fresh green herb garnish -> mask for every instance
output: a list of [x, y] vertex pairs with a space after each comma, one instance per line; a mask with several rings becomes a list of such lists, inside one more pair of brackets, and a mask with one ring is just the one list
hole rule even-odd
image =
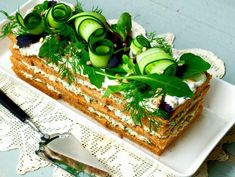
[[[6, 16], [9, 21], [5, 24], [3, 26], [1, 29], [0, 34], [0, 39], [6, 37], [8, 34], [13, 33], [16, 35], [23, 34], [27, 33], [24, 31], [26, 30], [23, 30], [17, 22], [16, 19], [15, 15], [10, 15], [6, 12], [2, 10], [0, 10], [0, 14], [1, 13]], [[12, 29], [15, 29], [18, 28], [18, 31], [16, 32]]]
[[101, 9], [97, 6], [96, 7], [92, 7], [92, 12], [95, 12], [99, 14], [102, 14], [103, 10]]
[[184, 79], [192, 77], [196, 75], [204, 72], [208, 70], [211, 66], [211, 65], [204, 60], [199, 56], [195, 55], [191, 53], [186, 53], [181, 56], [179, 61], [183, 62], [184, 64], [180, 67], [179, 76]]
[[[78, 41], [75, 32], [74, 34], [69, 32], [70, 31], [70, 27], [68, 25], [68, 27], [64, 29], [65, 30], [59, 34], [61, 35], [52, 35], [48, 36], [46, 40], [40, 48], [39, 57], [46, 58], [47, 58], [48, 63], [52, 63], [58, 65], [60, 69], [59, 70], [62, 77], [62, 78], [66, 78], [69, 83], [72, 83], [75, 79], [75, 75], [78, 73], [82, 74], [87, 75], [90, 80], [91, 84], [95, 85], [97, 88], [101, 88], [103, 82], [105, 77], [104, 75], [97, 75], [97, 73], [95, 72], [104, 73], [101, 69], [97, 68], [87, 65], [87, 63], [89, 60], [89, 55], [87, 50], [87, 46], [82, 42]], [[58, 37], [59, 38], [64, 38], [63, 42], [59, 41]], [[74, 42], [69, 42], [69, 41], [73, 41]]]
[[111, 73], [114, 75], [116, 74], [114, 73], [119, 73], [121, 75], [134, 75], [132, 74], [136, 75], [138, 71], [136, 69], [136, 64], [134, 64], [133, 60], [127, 55], [123, 55], [122, 58], [122, 63], [116, 67], [112, 68], [108, 68], [106, 69], [108, 74]]
[[157, 123], [155, 121], [154, 125], [153, 122], [152, 118], [158, 116], [167, 119], [170, 115], [164, 111], [159, 109], [155, 109], [154, 111], [149, 111], [149, 110], [145, 108], [146, 107], [140, 103], [144, 101], [144, 100], [152, 97], [156, 97], [162, 94], [162, 92], [157, 93], [156, 91], [157, 90], [152, 87], [140, 81], [129, 81], [131, 82], [120, 84], [122, 85], [110, 86], [108, 87], [104, 95], [104, 96], [108, 96], [112, 93], [122, 92], [124, 96], [124, 98], [127, 102], [125, 106], [125, 110], [129, 112], [130, 112], [133, 122], [137, 125], [142, 125], [142, 119], [144, 118], [148, 118], [151, 124], [153, 130], [153, 127], [157, 128], [156, 127]]
[[163, 50], [167, 53], [172, 56], [172, 46], [166, 42], [165, 38], [157, 36], [156, 33], [152, 32], [148, 34], [147, 33], [147, 38], [148, 38], [153, 48], [154, 47], [159, 48]]
[[58, 52], [60, 48], [60, 42], [57, 38], [52, 35], [50, 36], [48, 36], [45, 40], [45, 41], [41, 47], [39, 53], [39, 57], [44, 58], [46, 58], [50, 60], [49, 63], [57, 64], [58, 66], [58, 62], [61, 61], [61, 57]]
[[[138, 81], [142, 83], [144, 83], [151, 87], [151, 88], [157, 90], [155, 89], [162, 88], [164, 92], [165, 93], [173, 96], [182, 97], [193, 97], [194, 93], [190, 90], [189, 86], [180, 79], [176, 77], [164, 75], [154, 74], [150, 74], [148, 75], [138, 75], [119, 77], [121, 76], [110, 76], [108, 77], [113, 77], [117, 79], [121, 79], [131, 81]], [[112, 92], [109, 89], [108, 93]], [[107, 93], [106, 96], [109, 96]]]
[[49, 2], [48, 1], [44, 1], [43, 3], [36, 5], [33, 9], [34, 12], [36, 12], [40, 14], [44, 12], [48, 9], [48, 6]]
[[118, 33], [121, 37], [123, 41], [125, 41], [127, 37], [127, 36], [131, 34], [132, 23], [130, 14], [126, 12], [124, 13], [122, 13], [118, 20], [117, 24], [112, 25], [112, 30]]
[[82, 4], [79, 0], [76, 0], [76, 5], [74, 7], [74, 12], [72, 13], [76, 14], [82, 12], [84, 12]]

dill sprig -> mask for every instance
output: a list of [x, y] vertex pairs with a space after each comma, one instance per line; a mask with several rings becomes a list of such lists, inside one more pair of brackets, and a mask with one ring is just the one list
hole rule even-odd
[[159, 96], [163, 93], [161, 92], [157, 92], [147, 85], [139, 81], [132, 81], [127, 83], [125, 87], [122, 91], [124, 96], [124, 98], [126, 101], [125, 109], [130, 112], [133, 122], [137, 125], [142, 125], [142, 119], [145, 118], [149, 119], [150, 129], [156, 129], [156, 127], [160, 124], [155, 120], [152, 118], [156, 117], [169, 118], [169, 114], [164, 111], [159, 109], [155, 109], [154, 111], [150, 111], [148, 110], [140, 103], [144, 101], [144, 100], [155, 96], [155, 97]]
[[12, 29], [16, 28], [18, 25], [18, 23], [17, 23], [14, 15], [10, 15], [6, 12], [2, 10], [0, 10], [0, 14], [1, 13], [6, 16], [9, 21], [5, 24], [3, 26], [1, 29], [0, 34], [0, 39], [5, 37], [12, 32]]
[[94, 5], [92, 8], [92, 11], [97, 13], [102, 14], [103, 10], [101, 9], [97, 6], [95, 7]]
[[76, 0], [76, 5], [74, 7], [74, 12], [72, 13], [76, 14], [82, 12], [84, 12], [83, 6], [81, 2], [78, 0]]
[[147, 33], [147, 37], [150, 42], [153, 48], [154, 47], [161, 48], [163, 50], [167, 53], [172, 56], [172, 46], [166, 42], [165, 38], [157, 36], [156, 33], [152, 32], [148, 34]]

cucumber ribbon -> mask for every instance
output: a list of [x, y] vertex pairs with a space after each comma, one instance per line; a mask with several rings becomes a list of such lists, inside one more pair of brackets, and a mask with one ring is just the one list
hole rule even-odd
[[63, 30], [65, 26], [65, 24], [71, 16], [72, 15], [72, 11], [71, 7], [63, 3], [59, 3], [57, 4], [56, 4], [49, 9], [46, 15], [46, 21], [48, 26], [51, 31], [55, 32], [59, 32]]
[[108, 64], [109, 60], [111, 57], [113, 53], [114, 49], [112, 41], [111, 41], [107, 39], [99, 39], [97, 40], [95, 39], [90, 41], [88, 49], [89, 51], [90, 60], [91, 62], [94, 67], [105, 68]]
[[81, 12], [71, 17], [69, 20], [74, 20], [75, 28], [78, 34], [79, 35], [87, 42], [89, 41], [91, 36], [92, 36], [95, 38], [103, 39], [106, 37], [106, 33], [108, 26], [106, 20], [104, 16], [98, 13], [94, 12]]
[[175, 60], [168, 54], [163, 51], [162, 49], [156, 48], [151, 48], [142, 53], [138, 55], [137, 56], [137, 61], [141, 74], [152, 74], [154, 73], [168, 75], [175, 75], [177, 68], [177, 64]]
[[36, 12], [32, 12], [27, 15], [23, 18], [21, 14], [18, 11], [16, 14], [16, 18], [17, 22], [21, 25], [21, 27], [28, 31], [30, 34], [37, 35], [41, 34], [45, 29], [45, 21], [42, 16], [38, 13]]
[[113, 54], [114, 50], [113, 42], [107, 39], [105, 39], [107, 30], [109, 29], [109, 27], [106, 20], [104, 16], [96, 12], [81, 12], [71, 17], [69, 20], [74, 20], [75, 28], [78, 35], [82, 37], [87, 43], [88, 41], [88, 47], [90, 60], [92, 64], [94, 67], [105, 68], [108, 64], [109, 60]]
[[150, 44], [149, 40], [142, 35], [138, 35], [134, 40], [133, 39], [130, 46], [131, 52], [135, 55], [140, 54], [143, 50], [144, 48], [147, 49], [151, 47]]

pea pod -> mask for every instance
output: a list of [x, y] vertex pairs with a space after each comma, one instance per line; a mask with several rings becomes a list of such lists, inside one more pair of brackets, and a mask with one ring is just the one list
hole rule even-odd
[[22, 27], [23, 28], [29, 32], [30, 34], [37, 35], [41, 34], [45, 29], [45, 22], [43, 18], [40, 14], [36, 12], [32, 12], [26, 15], [24, 19], [21, 14], [17, 12], [16, 15], [16, 19], [17, 21]]

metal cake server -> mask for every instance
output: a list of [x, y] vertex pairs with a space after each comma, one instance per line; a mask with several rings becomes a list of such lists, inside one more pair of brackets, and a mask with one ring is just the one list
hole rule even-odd
[[39, 144], [39, 149], [35, 152], [45, 160], [63, 169], [71, 174], [75, 176], [79, 176], [83, 174], [87, 174], [89, 176], [110, 176], [106, 167], [93, 156], [90, 153], [90, 152], [83, 148], [81, 144], [74, 136], [69, 133], [59, 134], [55, 134], [49, 135], [44, 133], [30, 120], [30, 116], [24, 111], [14, 102], [2, 91], [0, 89], [0, 103], [6, 108], [20, 120], [24, 123], [26, 123], [33, 129], [40, 134], [41, 140]]

